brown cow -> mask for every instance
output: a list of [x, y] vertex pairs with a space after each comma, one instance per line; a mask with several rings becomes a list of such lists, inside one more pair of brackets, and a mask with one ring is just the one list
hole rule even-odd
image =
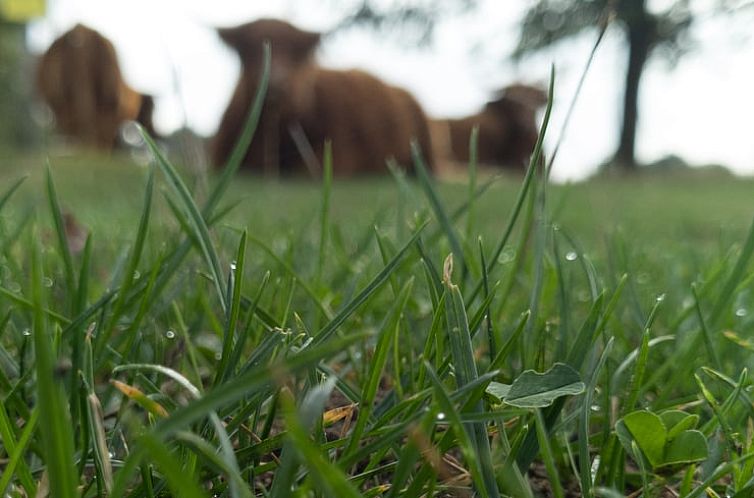
[[427, 164], [432, 164], [429, 130], [424, 112], [414, 98], [405, 90], [391, 86], [364, 72], [355, 70], [343, 71], [325, 69], [314, 63], [314, 53], [320, 41], [320, 34], [301, 30], [283, 21], [264, 19], [231, 28], [217, 30], [225, 43], [238, 52], [242, 63], [241, 77], [223, 117], [213, 144], [213, 160], [216, 167], [223, 166], [240, 134], [244, 121], [254, 97], [261, 72], [264, 40], [269, 40], [272, 48], [270, 84], [257, 131], [243, 161], [244, 166], [257, 172], [293, 174], [315, 169], [322, 158], [325, 140], [332, 140], [334, 174], [341, 176], [385, 172], [385, 158], [393, 157], [404, 166], [411, 166], [410, 140], [416, 139], [427, 158]]
[[127, 120], [138, 120], [150, 133], [154, 134], [152, 123], [153, 101], [151, 97], [140, 94], [128, 86], [123, 80], [114, 47], [111, 42], [95, 30], [79, 24], [55, 40], [38, 62], [36, 86], [39, 94], [52, 110], [58, 130], [63, 134], [84, 144], [109, 151], [116, 143], [120, 126]]
[[467, 164], [470, 158], [470, 138], [472, 130], [475, 126], [479, 127], [477, 152], [479, 164], [518, 170], [523, 170], [526, 166], [537, 140], [538, 132], [536, 113], [547, 101], [546, 93], [540, 89], [532, 86], [517, 84], [504, 88], [497, 99], [487, 103], [481, 112], [466, 118], [435, 120], [431, 123], [432, 139], [435, 146], [435, 155], [438, 161], [445, 164]]

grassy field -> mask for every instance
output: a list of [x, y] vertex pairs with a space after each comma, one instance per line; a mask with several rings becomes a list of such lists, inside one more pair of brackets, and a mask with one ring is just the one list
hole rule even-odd
[[754, 275], [751, 271], [754, 181], [709, 173], [603, 178], [572, 185], [524, 184], [524, 177], [479, 178], [476, 193], [466, 184], [389, 177], [351, 182], [273, 182], [237, 175], [224, 190], [220, 176], [196, 177], [184, 171], [179, 181], [171, 164], [137, 166], [126, 158], [86, 156], [51, 157], [11, 156], [0, 171], [0, 215], [0, 435], [2, 442], [0, 487], [7, 496], [102, 496], [513, 496], [752, 496], [754, 492], [754, 414], [747, 371], [754, 358]]

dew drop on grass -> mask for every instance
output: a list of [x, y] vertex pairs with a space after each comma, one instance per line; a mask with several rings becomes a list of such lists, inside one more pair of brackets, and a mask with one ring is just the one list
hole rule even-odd
[[596, 478], [597, 472], [600, 466], [601, 459], [599, 454], [597, 454], [594, 459], [592, 463], [592, 465], [590, 469], [590, 474], [593, 482]]
[[54, 282], [52, 278], [48, 277], [44, 277], [42, 283], [44, 287], [50, 288], [53, 286]]
[[234, 261], [230, 263], [230, 269], [231, 271], [235, 271], [237, 269], [237, 265], [236, 261]]
[[578, 257], [577, 253], [573, 251], [571, 251], [567, 253], [565, 257], [567, 261], [575, 261]]
[[22, 335], [27, 337], [30, 336], [31, 336], [31, 330], [28, 328], [27, 328], [22, 331]]
[[137, 271], [134, 271], [133, 275], [133, 279], [136, 280], [140, 278], [140, 273], [137, 269]]
[[748, 313], [748, 311], [744, 308], [739, 308], [735, 311], [735, 315], [738, 317], [743, 317], [747, 315]]
[[515, 260], [515, 255], [516, 255], [515, 251], [510, 249], [505, 249], [498, 260], [500, 264], [505, 264], [510, 263]]
[[216, 352], [218, 353], [215, 353], [215, 358], [218, 362], [219, 361], [222, 359], [222, 354], [220, 352]]
[[437, 420], [440, 421], [445, 420], [446, 416], [443, 412], [439, 412], [436, 417]]
[[656, 302], [659, 303], [663, 302], [665, 300], [666, 296], [667, 295], [663, 293], [663, 294], [658, 295], [656, 298]]
[[165, 337], [168, 339], [174, 339], [176, 335], [174, 331], [172, 330], [167, 330], [165, 334]]

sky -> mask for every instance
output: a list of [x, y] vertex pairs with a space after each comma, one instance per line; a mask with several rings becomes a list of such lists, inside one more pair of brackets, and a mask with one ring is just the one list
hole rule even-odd
[[[446, 19], [438, 26], [432, 46], [420, 48], [410, 46], [405, 38], [355, 27], [324, 38], [317, 60], [324, 66], [336, 68], [360, 67], [411, 91], [431, 117], [454, 117], [472, 114], [479, 110], [496, 90], [514, 82], [547, 85], [551, 64], [556, 70], [554, 109], [546, 145], [551, 151], [560, 135], [564, 137], [552, 174], [557, 181], [586, 178], [613, 152], [617, 144], [625, 53], [620, 31], [611, 28], [599, 49], [567, 128], [563, 122], [596, 35], [590, 32], [515, 64], [506, 58], [516, 45], [520, 18], [532, 2], [528, 0], [481, 0], [478, 10]], [[186, 124], [202, 135], [212, 136], [236, 84], [240, 67], [237, 56], [222, 44], [213, 28], [240, 24], [261, 17], [280, 17], [306, 29], [327, 31], [337, 23], [355, 0], [269, 0], [263, 1], [206, 0], [49, 0], [46, 16], [30, 23], [27, 38], [31, 52], [40, 53], [58, 36], [79, 21], [100, 31], [115, 44], [125, 79], [133, 88], [156, 96], [155, 124], [160, 132], [168, 133]], [[642, 82], [637, 152], [640, 160], [650, 162], [674, 153], [692, 164], [722, 163], [738, 174], [754, 174], [754, 144], [751, 118], [754, 114], [754, 42], [748, 35], [754, 15], [754, 9], [743, 9], [734, 15], [712, 15], [714, 0], [691, 0], [700, 20], [693, 29], [694, 50], [673, 68], [659, 58], [651, 60]], [[650, 5], [661, 9], [669, 0], [650, 0]]]

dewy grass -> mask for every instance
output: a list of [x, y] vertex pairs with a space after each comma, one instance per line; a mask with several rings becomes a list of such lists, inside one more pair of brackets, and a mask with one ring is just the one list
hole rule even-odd
[[[79, 166], [104, 168], [96, 183], [60, 172], [53, 157], [50, 172], [0, 187], [0, 487], [7, 496], [233, 496], [514, 496], [654, 496], [663, 490], [679, 496], [750, 496], [754, 488], [750, 370], [754, 356], [754, 274], [749, 265], [754, 249], [750, 180], [685, 176], [647, 180], [637, 190], [631, 180], [604, 179], [569, 187], [568, 201], [554, 209], [548, 200], [564, 192], [530, 168], [523, 185], [505, 180], [460, 186], [447, 185], [420, 173], [414, 180], [394, 170], [395, 180], [345, 183], [325, 176], [321, 185], [282, 184], [233, 177], [262, 108], [258, 96], [237, 153], [204, 202], [192, 193], [182, 171], [163, 155], [149, 171], [128, 170], [133, 185], [142, 185], [143, 195], [127, 209], [103, 178], [121, 178], [107, 163]], [[666, 439], [646, 462], [647, 434], [628, 430], [630, 417], [660, 420]], [[541, 374], [558, 363], [585, 386], [582, 394], [557, 394], [558, 380]], [[70, 213], [91, 231], [80, 254], [70, 246], [62, 213]], [[546, 406], [508, 395], [523, 389]], [[706, 200], [715, 202], [720, 212], [697, 207]], [[166, 199], [152, 194], [164, 187], [172, 189]], [[621, 224], [623, 232], [600, 227]]]
[[[132, 214], [134, 228], [121, 235], [125, 249], [103, 245], [116, 231], [105, 224], [95, 227], [82, 254], [71, 254], [75, 299], [71, 300], [56, 227], [41, 220], [24, 226], [25, 242], [2, 246], [0, 316], [0, 388], [3, 394], [0, 426], [5, 462], [0, 481], [8, 494], [33, 494], [48, 485], [68, 495], [173, 496], [258, 496], [308, 492], [325, 496], [406, 496], [477, 493], [481, 496], [537, 496], [544, 486], [556, 496], [629, 494], [666, 485], [680, 494], [747, 494], [754, 471], [751, 444], [738, 444], [754, 417], [747, 392], [751, 382], [743, 371], [753, 353], [720, 333], [729, 329], [742, 344], [754, 323], [749, 321], [754, 281], [743, 257], [718, 256], [699, 245], [684, 245], [668, 256], [674, 246], [638, 235], [628, 253], [633, 271], [656, 275], [652, 283], [633, 283], [634, 298], [647, 311], [643, 323], [637, 324], [621, 267], [610, 267], [598, 244], [565, 244], [549, 222], [539, 227], [539, 242], [510, 240], [521, 252], [489, 269], [492, 255], [478, 237], [499, 232], [499, 216], [485, 216], [488, 193], [470, 202], [468, 190], [432, 184], [432, 194], [459, 241], [480, 264], [482, 291], [471, 298], [475, 280], [455, 281], [441, 263], [452, 250], [447, 228], [431, 218], [440, 211], [428, 201], [418, 219], [407, 213], [400, 231], [357, 226], [339, 216], [345, 185], [333, 180], [326, 196], [313, 196], [310, 208], [328, 214], [320, 223], [256, 228], [258, 217], [217, 219], [200, 234], [184, 199], [174, 204], [187, 218], [177, 221], [163, 199], [151, 198], [151, 173], [146, 172], [144, 203]], [[696, 416], [709, 447], [708, 462], [687, 464], [657, 472], [626, 452], [614, 434], [615, 417], [643, 409], [659, 414], [677, 408]], [[491, 380], [511, 386], [528, 365], [542, 371], [561, 361], [579, 370], [586, 393], [558, 398], [544, 409], [515, 407], [485, 393]], [[698, 378], [654, 377], [654, 365], [686, 361], [685, 342], [700, 340], [702, 374]], [[153, 415], [110, 386], [108, 379], [118, 379], [166, 411], [168, 418]], [[14, 227], [16, 204], [40, 184], [29, 182], [11, 188], [1, 223]], [[223, 308], [202, 239], [213, 248], [221, 268]], [[477, 233], [468, 234], [466, 219], [455, 215], [459, 206], [473, 206]], [[65, 178], [56, 174], [57, 210], [67, 204]], [[338, 241], [337, 231], [357, 233], [364, 240], [353, 246]], [[495, 292], [497, 282], [509, 280], [515, 271], [509, 293]], [[574, 239], [580, 235], [568, 222], [553, 218]], [[722, 310], [713, 325], [706, 302]], [[696, 280], [696, 275], [724, 275], [711, 283]], [[301, 187], [291, 186], [288, 195], [292, 200]], [[188, 246], [178, 235], [190, 231]], [[34, 233], [52, 234], [31, 242]], [[37, 253], [19, 249], [41, 245]], [[24, 280], [23, 268], [36, 269]], [[336, 256], [335, 247], [353, 257]], [[579, 260], [587, 252], [594, 264]], [[388, 183], [382, 192], [396, 193]], [[661, 307], [655, 298], [665, 292]]]

